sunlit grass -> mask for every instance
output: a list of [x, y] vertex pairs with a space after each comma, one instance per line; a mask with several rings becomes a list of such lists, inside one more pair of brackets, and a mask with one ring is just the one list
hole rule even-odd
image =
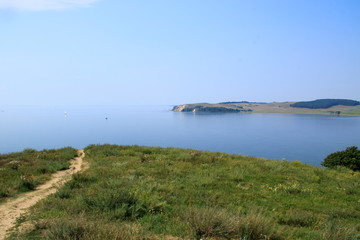
[[43, 183], [49, 179], [52, 173], [61, 170], [67, 169], [70, 165], [69, 161], [77, 155], [77, 151], [72, 148], [65, 148], [57, 150], [48, 150], [38, 151], [31, 149], [26, 149], [22, 152], [17, 153], [5, 154], [0, 155], [0, 201], [4, 200], [10, 197], [15, 196], [19, 193], [34, 190], [39, 185]]
[[135, 146], [93, 145], [86, 148], [86, 159], [90, 164], [90, 168], [85, 172], [78, 174], [55, 194], [37, 204], [28, 220], [35, 224], [32, 230], [13, 236], [19, 239], [43, 238], [50, 239], [170, 239], [177, 237], [184, 239], [343, 239], [359, 239], [360, 221], [360, 193], [354, 188], [360, 184], [360, 176], [347, 169], [331, 170], [315, 167], [297, 162], [277, 161], [251, 157], [193, 150], [156, 148]]

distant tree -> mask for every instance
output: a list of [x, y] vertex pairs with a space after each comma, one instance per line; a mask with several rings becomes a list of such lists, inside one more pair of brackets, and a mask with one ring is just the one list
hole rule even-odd
[[247, 101], [230, 101], [226, 102], [221, 102], [217, 104], [230, 104], [245, 103], [250, 103]]
[[343, 151], [339, 151], [331, 154], [327, 156], [321, 164], [322, 165], [326, 167], [332, 168], [336, 166], [342, 166], [346, 167], [355, 171], [360, 171], [360, 151], [357, 147], [353, 146], [352, 146]]

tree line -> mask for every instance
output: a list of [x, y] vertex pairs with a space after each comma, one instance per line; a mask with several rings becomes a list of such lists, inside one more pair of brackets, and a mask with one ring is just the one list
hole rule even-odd
[[333, 106], [340, 105], [349, 106], [353, 106], [360, 105], [360, 102], [358, 101], [346, 99], [317, 99], [319, 100], [309, 101], [297, 102], [293, 104], [289, 105], [292, 107], [302, 108], [319, 109], [324, 109], [329, 108]]

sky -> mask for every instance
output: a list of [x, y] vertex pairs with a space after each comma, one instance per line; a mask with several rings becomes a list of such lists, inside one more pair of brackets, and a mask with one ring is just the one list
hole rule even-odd
[[196, 102], [249, 101], [271, 102], [276, 101], [298, 101], [325, 98], [343, 98], [360, 100], [360, 0], [303, 0], [299, 1], [279, 0], [162, 0], [145, 1], [135, 0], [128, 1], [118, 0], [0, 0], [0, 105], [133, 105], [151, 104], [171, 105]]

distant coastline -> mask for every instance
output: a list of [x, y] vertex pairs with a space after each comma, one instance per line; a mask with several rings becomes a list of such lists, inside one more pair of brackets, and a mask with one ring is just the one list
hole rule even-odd
[[341, 99], [318, 99], [318, 100], [303, 102], [274, 102], [270, 103], [260, 102], [236, 101], [216, 103], [215, 104], [209, 103], [197, 103], [177, 105], [173, 107], [172, 111], [181, 112], [202, 112], [225, 113], [231, 112], [236, 113], [244, 112], [263, 113], [285, 113], [308, 114], [344, 115], [360, 116], [360, 102], [355, 100]]

